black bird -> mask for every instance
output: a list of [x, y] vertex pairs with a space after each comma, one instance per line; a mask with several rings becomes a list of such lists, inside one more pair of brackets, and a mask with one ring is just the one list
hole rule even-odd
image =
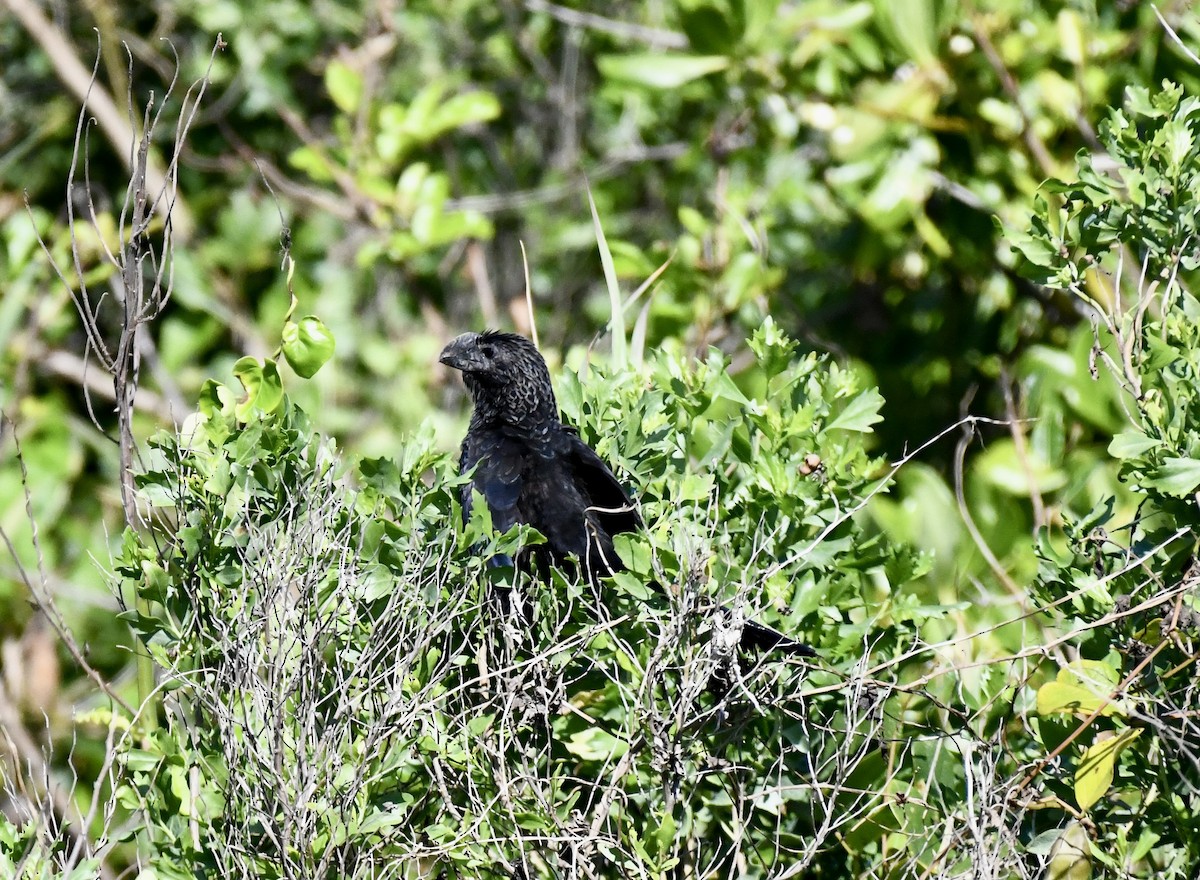
[[[602, 459], [560, 418], [545, 360], [531, 341], [517, 334], [489, 331], [459, 335], [444, 348], [439, 361], [461, 372], [475, 407], [462, 445], [460, 467], [464, 474], [474, 468], [473, 482], [462, 489], [464, 517], [470, 518], [473, 487], [486, 500], [495, 529], [504, 532], [518, 523], [532, 526], [547, 539], [535, 549], [561, 568], [574, 556], [591, 582], [624, 569], [613, 548], [612, 535], [642, 528], [642, 520], [623, 487]], [[814, 649], [758, 622], [746, 621], [740, 634], [740, 646], [814, 657]]]

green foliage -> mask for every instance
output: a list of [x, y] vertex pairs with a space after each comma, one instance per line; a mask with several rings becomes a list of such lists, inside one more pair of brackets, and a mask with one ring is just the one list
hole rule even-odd
[[[500, 873], [520, 837], [585, 842], [612, 873], [665, 875], [692, 858], [698, 868], [752, 875], [803, 849], [816, 876], [952, 876], [991, 867], [1018, 876], [1192, 876], [1200, 863], [1194, 769], [1195, 503], [1199, 486], [1196, 67], [1155, 16], [1194, 46], [1200, 24], [1185, 8], [1061, 0], [619, 3], [582, 12], [556, 4], [215, 2], [116, 2], [56, 5], [53, 20], [86, 69], [101, 35], [94, 95], [160, 101], [174, 71], [158, 37], [172, 40], [182, 85], [197, 78], [220, 31], [226, 39], [182, 156], [174, 257], [155, 266], [174, 286], [156, 319], [138, 332], [137, 437], [200, 411], [144, 460], [143, 501], [156, 507], [154, 529], [125, 536], [111, 387], [73, 313], [74, 277], [59, 284], [37, 241], [61, 268], [75, 265], [107, 310], [121, 299], [122, 281], [104, 254], [120, 247], [128, 149], [85, 127], [89, 199], [72, 192], [73, 243], [62, 198], [79, 106], [61, 85], [63, 54], [45, 52], [16, 16], [0, 18], [0, 443], [0, 596], [6, 684], [15, 700], [31, 593], [51, 592], [95, 673], [131, 703], [127, 623], [168, 676], [121, 750], [119, 817], [146, 816], [137, 834], [160, 877], [210, 874], [255, 851], [249, 874], [346, 867], [354, 845], [414, 859], [382, 870], [418, 875], [434, 853], [453, 875]], [[434, 364], [442, 343], [461, 328], [525, 322], [525, 246], [534, 312], [567, 414], [637, 490], [650, 529], [620, 542], [630, 570], [600, 599], [567, 573], [528, 597], [537, 625], [526, 633], [487, 603], [514, 575], [478, 561], [540, 539], [526, 529], [495, 536], [483, 504], [463, 527], [448, 451], [461, 430], [460, 396]], [[70, 710], [107, 700], [65, 653], [56, 706], [17, 705], [85, 804], [106, 772], [90, 722]], [[819, 671], [773, 666], [740, 670], [726, 705], [703, 687], [724, 633], [744, 613], [776, 624], [821, 646]], [[63, 849], [36, 829], [2, 826], [0, 852], [39, 876], [67, 864]], [[895, 474], [884, 461], [942, 431], [970, 408], [1011, 423], [970, 422], [982, 444], [939, 442]], [[128, 605], [117, 618], [98, 568], [117, 551]], [[612, 358], [600, 368], [577, 346], [608, 330]], [[168, 158], [174, 132], [158, 127], [150, 158]], [[836, 364], [809, 356], [780, 332], [837, 355]], [[663, 601], [645, 586], [650, 575], [671, 589]], [[590, 831], [608, 789], [611, 815]]]
[[[333, 865], [432, 860], [452, 876], [507, 876], [517, 863], [540, 877], [584, 860], [604, 876], [663, 875], [703, 850], [720, 865], [750, 856], [768, 874], [798, 858], [846, 859], [831, 830], [855, 825], [851, 860], [869, 864], [894, 827], [885, 788], [916, 783], [919, 765], [888, 771], [871, 745], [883, 718], [837, 693], [835, 669], [870, 643], [878, 661], [902, 654], [910, 631], [946, 613], [914, 602], [904, 589], [925, 562], [863, 531], [854, 513], [886, 483], [888, 471], [864, 449], [882, 399], [850, 373], [814, 356], [796, 357], [796, 346], [768, 321], [750, 343], [757, 362], [734, 381], [718, 352], [699, 363], [666, 351], [637, 370], [566, 372], [558, 390], [565, 415], [638, 490], [647, 532], [622, 539], [618, 549], [630, 569], [597, 592], [565, 571], [538, 585], [485, 562], [539, 537], [524, 529], [496, 536], [482, 506], [464, 527], [457, 499], [463, 480], [426, 434], [409, 440], [394, 460], [366, 460], [346, 470], [292, 401], [243, 413], [231, 393], [213, 384], [181, 435], [162, 435], [152, 442], [156, 464], [137, 481], [160, 524], [149, 536], [128, 532], [116, 567], [124, 589], [147, 609], [124, 614], [164, 672], [166, 726], [125, 752], [121, 803], [147, 817], [136, 836], [158, 871], [210, 870], [247, 876], [291, 876]], [[751, 615], [817, 645], [825, 670], [790, 662], [734, 663], [725, 633]], [[922, 760], [942, 774], [941, 797], [957, 801], [954, 765], [929, 755]], [[850, 782], [879, 794], [830, 803], [820, 792]], [[498, 588], [525, 605], [533, 623], [513, 621], [495, 599]], [[914, 856], [933, 841], [917, 834], [909, 845]], [[576, 840], [574, 848], [540, 846], [542, 839]], [[650, 579], [666, 585], [669, 599], [646, 590]]]
[[332, 356], [335, 345], [334, 338], [325, 325], [316, 316], [308, 315], [295, 322], [290, 320], [285, 324], [282, 335], [282, 352], [292, 369], [303, 378], [311, 378]]
[[[1030, 234], [1019, 241], [1024, 256], [1033, 265], [1045, 269], [1038, 281], [1050, 286], [1087, 293], [1089, 274], [1100, 261], [1111, 271], [1112, 249], [1117, 246], [1133, 248], [1140, 261], [1128, 270], [1139, 272], [1151, 283], [1173, 281], [1177, 272], [1191, 273], [1200, 263], [1195, 254], [1200, 176], [1195, 128], [1200, 117], [1200, 99], [1185, 96], [1181, 87], [1167, 83], [1152, 95], [1147, 88], [1130, 88], [1124, 109], [1114, 109], [1100, 129], [1115, 168], [1099, 171], [1090, 153], [1082, 152], [1077, 156], [1079, 177], [1074, 183], [1051, 180], [1043, 188], [1064, 206], [1052, 209], [1046, 199], [1036, 201], [1037, 211]], [[1104, 308], [1113, 294], [1100, 282], [1089, 292]]]
[[[430, 314], [457, 324], [497, 323], [525, 295], [517, 242], [526, 243], [544, 339], [585, 342], [611, 318], [596, 261], [580, 173], [585, 173], [609, 232], [621, 279], [642, 279], [674, 253], [672, 265], [648, 300], [647, 342], [680, 337], [695, 349], [748, 335], [768, 313], [793, 334], [848, 353], [871, 367], [892, 409], [880, 430], [891, 451], [944, 427], [971, 383], [994, 380], [1003, 361], [1031, 342], [1065, 343], [1059, 302], [1047, 302], [1013, 273], [1010, 246], [992, 227], [992, 215], [1022, 227], [1041, 179], [1068, 169], [1074, 153], [1094, 140], [1088, 125], [1129, 86], [1155, 89], [1163, 76], [1194, 86], [1193, 65], [1166, 40], [1150, 6], [997, 0], [977, 9], [929, 0], [893, 4], [865, 2], [619, 4], [604, 11], [620, 27], [578, 26], [545, 9], [504, 12], [477, 0], [413, 4], [386, 12], [357, 2], [309, 8], [292, 0], [197, 5], [173, 3], [74, 8], [60, 20], [86, 62], [98, 27], [103, 41], [99, 83], [121, 106], [129, 74], [116, 21], [139, 33], [170, 34], [188, 83], [200, 73], [219, 31], [229, 44], [216, 58], [212, 92], [225, 95], [211, 116], [201, 112], [192, 135], [198, 161], [185, 161], [181, 200], [197, 218], [197, 248], [181, 261], [177, 296], [155, 333], [170, 356], [183, 338], [191, 351], [171, 365], [188, 399], [253, 345], [230, 353], [229, 338], [272, 336], [289, 296], [272, 271], [281, 212], [294, 237], [298, 285], [344, 346], [343, 374], [300, 396], [329, 431], [379, 454], [387, 440], [356, 414], [367, 409], [404, 429], [414, 428], [438, 401], [437, 384], [407, 377], [429, 347]], [[56, 216], [77, 109], [31, 41], [8, 22], [12, 49], [0, 137], [7, 156], [40, 155], [44, 162], [0, 162], [0, 214], [15, 209], [27, 190], [36, 209]], [[152, 40], [135, 45], [135, 98], [160, 87]], [[92, 147], [92, 176], [106, 185], [122, 174], [121, 155], [97, 143]], [[1181, 14], [1171, 22], [1187, 40], [1196, 24]], [[99, 226], [115, 226], [116, 213], [98, 204]], [[264, 168], [278, 207], [259, 180]]]
[[[866, 454], [863, 435], [869, 432], [882, 401], [875, 389], [862, 390], [857, 377], [813, 356], [795, 358], [795, 345], [768, 320], [750, 343], [759, 365], [731, 379], [726, 361], [715, 353], [691, 367], [678, 356], [652, 360], [649, 374], [620, 373], [598, 390], [567, 373], [559, 389], [565, 418], [595, 442], [597, 450], [634, 484], [665, 574], [672, 581], [684, 579], [705, 531], [718, 530], [707, 543], [715, 584], [746, 583], [755, 587], [783, 617], [778, 621], [788, 630], [825, 645], [841, 623], [851, 643], [862, 636], [861, 626], [876, 627], [879, 620], [849, 625], [862, 607], [863, 570], [899, 561], [892, 551], [864, 546], [853, 561], [840, 558], [853, 544], [849, 517], [869, 492], [879, 489], [887, 467]], [[900, 587], [912, 574], [901, 564], [899, 581], [889, 586]], [[806, 468], [805, 461], [815, 455], [820, 464]], [[886, 618], [887, 604], [876, 611]]]
[[0, 875], [7, 877], [18, 877], [22, 880], [49, 880], [54, 877], [63, 880], [95, 880], [100, 874], [100, 864], [98, 859], [91, 858], [83, 859], [69, 871], [62, 871], [50, 856], [53, 849], [61, 849], [62, 845], [46, 839], [37, 823], [32, 821], [20, 826], [13, 823], [7, 815], [0, 814]]
[[[285, 398], [275, 407], [244, 412], [226, 390], [215, 385], [180, 437], [165, 435], [154, 443], [160, 467], [139, 477], [142, 493], [170, 521], [171, 547], [164, 553], [129, 531], [117, 567], [123, 585], [149, 607], [125, 614], [167, 676], [169, 725], [123, 756], [127, 782], [119, 794], [122, 803], [147, 817], [137, 837], [151, 848], [154, 868], [164, 876], [237, 867], [248, 876], [292, 876], [288, 866], [317, 866], [330, 851], [361, 843], [394, 823], [414, 801], [398, 790], [412, 775], [417, 753], [404, 757], [408, 742], [394, 742], [381, 752], [372, 723], [426, 685], [419, 678], [440, 667], [435, 647], [401, 666], [386, 641], [403, 638], [405, 629], [384, 630], [377, 610], [387, 592], [429, 590], [424, 582], [439, 559], [437, 533], [449, 533], [457, 481], [444, 473], [447, 461], [416, 441], [398, 465], [363, 468], [364, 487], [353, 491], [337, 473], [334, 450], [314, 436], [306, 416]], [[428, 627], [439, 602], [420, 592], [405, 607], [404, 626]], [[311, 815], [311, 825], [281, 837], [269, 834], [271, 823], [293, 821]], [[441, 470], [438, 488], [411, 495], [429, 465]], [[225, 851], [232, 842], [254, 846], [255, 858]], [[394, 494], [385, 500], [374, 487], [386, 483]], [[450, 573], [465, 577], [456, 563]]]
[[[1180, 731], [1174, 720], [1190, 712], [1199, 580], [1196, 573], [1196, 490], [1200, 485], [1200, 305], [1187, 288], [1198, 262], [1194, 258], [1200, 154], [1193, 146], [1200, 104], [1167, 83], [1156, 95], [1132, 88], [1126, 108], [1114, 111], [1100, 131], [1114, 167], [1102, 175], [1088, 156], [1080, 156], [1080, 180], [1046, 186], [1060, 198], [1042, 202], [1021, 249], [1045, 283], [1073, 292], [1093, 310], [1097, 327], [1092, 355], [1120, 385], [1124, 415], [1108, 448], [1133, 505], [1121, 509], [1110, 496], [1065, 525], [1065, 542], [1043, 537], [1035, 597], [1073, 630], [1083, 656], [1038, 689], [1037, 710], [1043, 716], [1066, 715], [1079, 738], [1068, 750], [1076, 804], [1093, 817], [1098, 833], [1092, 855], [1115, 868], [1128, 862], [1133, 839], [1143, 859], [1154, 844], [1157, 870], [1165, 876], [1188, 876], [1200, 854], [1194, 819], [1200, 804], [1192, 779], [1196, 738]], [[1060, 725], [1042, 725], [1042, 741], [1049, 750], [1067, 747]], [[1150, 833], [1158, 843], [1143, 845]]]

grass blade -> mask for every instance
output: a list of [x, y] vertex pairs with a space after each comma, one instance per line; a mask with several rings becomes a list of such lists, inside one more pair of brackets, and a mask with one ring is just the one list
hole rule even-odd
[[627, 353], [623, 304], [612, 258], [601, 224], [595, 202], [589, 185], [586, 190], [593, 220], [595, 233], [610, 299], [611, 318], [608, 327], [611, 334], [611, 354], [614, 369], [623, 369], [627, 364]]

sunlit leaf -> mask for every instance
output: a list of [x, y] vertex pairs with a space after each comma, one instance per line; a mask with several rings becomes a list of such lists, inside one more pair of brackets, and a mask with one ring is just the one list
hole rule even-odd
[[729, 58], [722, 56], [700, 55], [631, 54], [601, 56], [596, 60], [601, 72], [608, 79], [634, 83], [654, 88], [667, 89], [676, 88], [699, 78], [726, 69], [729, 65]]
[[[1119, 681], [1119, 673], [1110, 665], [1101, 661], [1077, 660], [1059, 671], [1055, 680], [1042, 685], [1037, 691], [1037, 710], [1040, 715], [1067, 714], [1089, 715], [1096, 711], [1114, 692]], [[1123, 714], [1124, 710], [1119, 701], [1111, 699], [1100, 713], [1105, 716]]]
[[283, 399], [282, 383], [275, 363], [247, 356], [236, 362], [233, 368], [233, 372], [245, 389], [246, 395], [236, 406], [235, 413], [240, 422], [248, 420], [255, 409], [265, 412], [272, 412], [278, 408]]
[[1087, 811], [1109, 790], [1114, 777], [1115, 763], [1121, 751], [1140, 735], [1141, 729], [1127, 728], [1114, 735], [1108, 735], [1092, 744], [1083, 754], [1077, 765], [1074, 790], [1077, 802], [1081, 810]]
[[1108, 453], [1118, 459], [1132, 458], [1160, 445], [1162, 441], [1154, 439], [1135, 429], [1131, 429], [1120, 433], [1114, 436], [1108, 447]]
[[331, 98], [339, 109], [348, 114], [356, 112], [361, 102], [363, 91], [363, 75], [339, 60], [329, 62], [325, 70], [325, 84]]
[[1145, 482], [1147, 486], [1158, 489], [1166, 494], [1181, 497], [1191, 494], [1200, 486], [1200, 460], [1188, 458], [1178, 458], [1172, 457], [1166, 459]]
[[935, 46], [938, 39], [937, 0], [876, 0], [876, 21], [897, 47], [906, 53], [910, 59], [922, 65], [936, 62]]
[[313, 315], [302, 317], [299, 322], [288, 321], [285, 325], [282, 334], [282, 351], [288, 363], [297, 374], [305, 378], [310, 378], [328, 361], [334, 352], [335, 342], [333, 335], [322, 321]]
[[1047, 832], [1051, 842], [1045, 880], [1088, 880], [1091, 876], [1091, 848], [1087, 829], [1079, 821], [1071, 821], [1064, 829]]
[[611, 336], [612, 361], [615, 366], [622, 369], [627, 363], [627, 341], [626, 337], [623, 304], [612, 256], [607, 244], [605, 233], [590, 188], [587, 192], [596, 239], [609, 298], [610, 316], [609, 328]]
[[471, 124], [476, 124], [496, 119], [501, 113], [500, 103], [493, 94], [483, 91], [473, 91], [453, 96], [439, 106], [431, 113], [428, 123], [428, 132], [439, 133]]
[[1082, 64], [1086, 58], [1085, 46], [1084, 27], [1082, 19], [1078, 11], [1071, 9], [1061, 9], [1057, 15], [1056, 22], [1059, 37], [1061, 54], [1067, 61], [1073, 64]]
[[589, 728], [589, 729], [572, 734], [565, 746], [567, 750], [583, 760], [596, 761], [602, 761], [621, 757], [628, 749], [628, 743], [599, 728]]
[[861, 432], [871, 432], [871, 426], [883, 420], [879, 412], [884, 402], [882, 397], [876, 389], [869, 389], [851, 400], [838, 416], [831, 421], [828, 426], [829, 430], [843, 430]]
[[992, 444], [979, 458], [977, 465], [978, 473], [989, 483], [1015, 497], [1028, 497], [1035, 492], [1041, 493], [1054, 491], [1066, 485], [1068, 477], [1063, 469], [1050, 467], [1044, 459], [1031, 449], [1019, 450], [1013, 440], [1005, 439]]

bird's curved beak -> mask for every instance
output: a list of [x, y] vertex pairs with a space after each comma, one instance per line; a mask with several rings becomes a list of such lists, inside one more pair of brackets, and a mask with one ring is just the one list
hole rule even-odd
[[474, 349], [474, 334], [463, 334], [446, 345], [439, 357], [439, 362], [455, 370], [466, 371], [479, 368], [483, 365]]

